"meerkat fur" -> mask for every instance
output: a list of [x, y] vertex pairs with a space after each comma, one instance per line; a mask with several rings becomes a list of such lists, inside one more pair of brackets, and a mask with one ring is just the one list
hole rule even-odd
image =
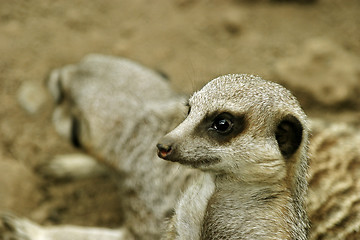
[[[308, 223], [304, 202], [307, 189], [306, 177], [308, 161], [307, 153], [308, 143], [308, 132], [306, 116], [296, 100], [289, 91], [277, 84], [260, 79], [262, 78], [246, 75], [226, 75], [213, 80], [192, 96], [189, 101], [190, 113], [182, 123], [160, 141], [160, 156], [167, 160], [178, 162], [200, 170], [204, 172], [203, 180], [199, 185], [204, 189], [189, 188], [184, 195], [188, 204], [181, 204], [184, 200], [180, 200], [180, 204], [176, 210], [177, 215], [184, 215], [185, 220], [174, 215], [174, 222], [177, 239], [307, 239]], [[229, 121], [229, 129], [223, 132], [216, 129], [217, 121]], [[198, 224], [190, 224], [194, 216], [204, 216]], [[196, 227], [197, 231], [195, 235], [191, 229], [183, 224]], [[161, 150], [165, 151], [168, 147], [172, 148], [168, 154], [161, 154]], [[196, 195], [203, 206], [199, 206]], [[188, 208], [195, 207], [192, 212]]]
[[[185, 104], [187, 97], [173, 91], [168, 82], [158, 73], [128, 59], [93, 54], [86, 57], [79, 63], [66, 66], [52, 71], [47, 81], [48, 88], [56, 103], [52, 120], [57, 132], [107, 166], [118, 185], [125, 222], [119, 229], [103, 229], [72, 226], [41, 226], [25, 219], [6, 214], [1, 217], [0, 236], [5, 238], [35, 240], [68, 239], [127, 239], [205, 239], [306, 239], [309, 226], [304, 205], [307, 190], [306, 175], [309, 154], [310, 160], [309, 196], [306, 200], [311, 221], [310, 239], [357, 239], [360, 228], [360, 185], [358, 180], [360, 175], [359, 129], [345, 124], [333, 124], [322, 120], [310, 122], [313, 135], [309, 134], [308, 121], [295, 98], [287, 90], [276, 84], [248, 75], [227, 75], [214, 80], [192, 96], [189, 101], [190, 110]], [[60, 169], [56, 176], [65, 171], [69, 175], [71, 161], [66, 161], [66, 167], [42, 168], [51, 174]], [[157, 143], [159, 156], [171, 161], [160, 160], [157, 155]], [[53, 165], [59, 166], [62, 162], [57, 159]], [[90, 161], [89, 166], [94, 170], [94, 162]], [[80, 163], [86, 169], [86, 160]], [[232, 131], [226, 131], [230, 124]], [[76, 169], [70, 175], [76, 176]], [[311, 140], [308, 148], [308, 136]]]

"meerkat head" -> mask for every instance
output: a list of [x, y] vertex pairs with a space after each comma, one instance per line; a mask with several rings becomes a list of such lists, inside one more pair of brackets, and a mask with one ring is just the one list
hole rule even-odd
[[[53, 121], [56, 131], [62, 136], [66, 138], [75, 146], [91, 151], [97, 155], [105, 155], [105, 151], [114, 152], [110, 149], [119, 147], [114, 145], [120, 142], [120, 139], [131, 138], [137, 124], [148, 129], [156, 123], [157, 120], [172, 118], [175, 123], [181, 121], [183, 116], [177, 117], [179, 110], [185, 109], [181, 101], [182, 97], [175, 94], [171, 89], [167, 81], [156, 72], [128, 59], [94, 54], [90, 54], [82, 59], [79, 63], [52, 70], [45, 82], [53, 98], [55, 105], [53, 116]], [[157, 123], [156, 129], [168, 126], [161, 126]]]
[[[176, 162], [206, 171], [210, 171], [219, 174], [228, 174], [245, 181], [278, 181], [296, 173], [297, 169], [305, 169], [307, 164], [306, 152], [308, 131], [306, 121], [306, 117], [295, 97], [285, 88], [275, 83], [263, 80], [258, 77], [247, 75], [226, 75], [213, 80], [206, 85], [189, 99], [189, 113], [186, 119], [177, 127], [160, 140], [158, 146], [158, 156], [166, 160]], [[302, 170], [302, 177], [305, 178], [306, 170]]]

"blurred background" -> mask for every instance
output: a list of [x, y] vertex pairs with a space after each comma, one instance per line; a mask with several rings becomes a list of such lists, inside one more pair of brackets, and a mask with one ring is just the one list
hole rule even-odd
[[[280, 83], [292, 90], [310, 116], [360, 124], [360, 0], [172, 0], [126, 0], [66, 0], [62, 1], [44, 0], [24, 0], [4, 1], [0, 3], [0, 211], [10, 211], [30, 218], [42, 224], [56, 224], [60, 223], [117, 227], [122, 221], [115, 185], [106, 177], [76, 181], [55, 181], [39, 176], [36, 171], [37, 167], [58, 154], [77, 151], [56, 135], [51, 123], [51, 101], [44, 101], [44, 93], [34, 94], [35, 86], [43, 84], [43, 80], [51, 69], [79, 61], [87, 53], [101, 53], [130, 58], [166, 74], [177, 91], [188, 94], [198, 89], [211, 79], [227, 73], [252, 73]], [[35, 97], [30, 106], [24, 102]]]

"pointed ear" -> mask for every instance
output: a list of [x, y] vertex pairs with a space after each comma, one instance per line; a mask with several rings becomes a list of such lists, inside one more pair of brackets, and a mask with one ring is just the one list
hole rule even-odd
[[303, 126], [302, 125], [298, 119], [292, 115], [286, 115], [280, 122], [277, 126], [275, 133], [276, 140], [278, 144], [280, 150], [282, 154], [285, 158], [289, 158], [296, 152], [300, 145], [302, 141], [303, 130]]

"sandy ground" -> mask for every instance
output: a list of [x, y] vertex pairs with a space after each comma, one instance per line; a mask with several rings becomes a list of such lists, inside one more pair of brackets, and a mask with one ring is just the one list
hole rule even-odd
[[228, 73], [253, 73], [285, 84], [299, 97], [310, 116], [325, 117], [337, 121], [360, 122], [360, 2], [356, 0], [320, 0], [305, 4], [288, 1], [214, 0], [160, 0], [156, 1], [138, 0], [119, 1], [113, 0], [68, 0], [64, 1], [42, 0], [18, 0], [14, 1], [0, 1], [0, 183], [0, 211], [10, 211], [30, 218], [42, 224], [71, 224], [116, 227], [121, 223], [122, 217], [117, 201], [116, 187], [109, 178], [103, 177], [73, 182], [48, 180], [37, 173], [36, 168], [58, 154], [76, 152], [73, 148], [57, 135], [51, 125], [51, 101], [47, 101], [33, 114], [26, 113], [18, 104], [19, 88], [26, 82], [40, 84], [50, 69], [78, 61], [84, 55], [94, 52], [128, 57], [167, 74], [176, 90], [189, 94], [216, 76]]

